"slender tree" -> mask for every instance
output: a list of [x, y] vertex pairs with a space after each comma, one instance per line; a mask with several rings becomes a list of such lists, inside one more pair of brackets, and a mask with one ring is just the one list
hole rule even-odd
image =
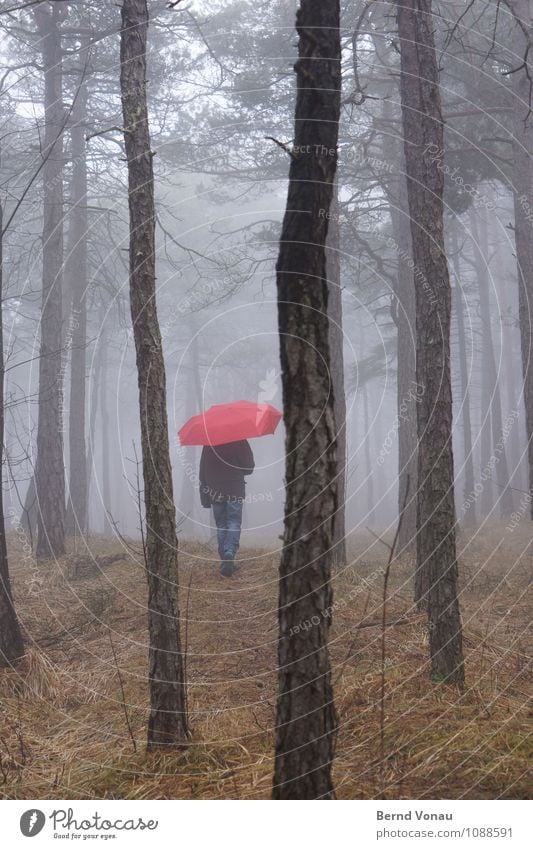
[[[470, 222], [478, 288], [482, 331], [482, 387], [485, 394], [482, 415], [486, 412], [490, 429], [489, 434], [489, 442], [488, 463], [493, 457], [497, 460], [493, 473], [497, 487], [496, 498], [501, 518], [508, 518], [513, 511], [513, 504], [508, 462], [506, 440], [503, 433], [503, 421], [501, 401], [501, 395], [492, 334], [490, 295], [490, 281], [487, 260], [489, 253], [489, 246], [487, 222], [483, 207], [479, 211], [479, 227], [476, 212], [472, 206], [470, 213]], [[493, 508], [493, 499], [488, 509]]]
[[[407, 186], [405, 172], [405, 158], [400, 139], [389, 132], [383, 134], [384, 154], [388, 162], [400, 161], [399, 173], [384, 183], [389, 205], [393, 238], [397, 248], [397, 268], [393, 283], [392, 316], [397, 329], [397, 405], [398, 427], [398, 509], [404, 512], [399, 532], [397, 546], [398, 554], [415, 551], [416, 539], [417, 490], [414, 483], [417, 479], [417, 443], [416, 408], [417, 404], [415, 340], [415, 301], [413, 271], [411, 266], [412, 250], [410, 224], [408, 215]], [[392, 116], [392, 101], [386, 98], [383, 102], [383, 114], [389, 121]]]
[[43, 242], [42, 249], [43, 271], [41, 330], [39, 367], [39, 393], [36, 470], [35, 477], [37, 500], [37, 536], [36, 555], [40, 558], [57, 557], [65, 553], [65, 476], [63, 455], [62, 384], [62, 279], [63, 253], [63, 132], [65, 121], [63, 106], [61, 22], [66, 12], [64, 4], [45, 2], [35, 7], [34, 15], [40, 37], [44, 74], [44, 115], [45, 125], [43, 155], [46, 159], [43, 168]]
[[[331, 799], [333, 792], [331, 769], [336, 722], [327, 645], [331, 603], [330, 566], [335, 514], [338, 504], [335, 415], [330, 363], [326, 247], [329, 213], [336, 170], [341, 76], [338, 0], [301, 0], [296, 26], [299, 37], [295, 118], [295, 143], [291, 158], [287, 205], [283, 223], [277, 267], [278, 308], [284, 412], [286, 429], [286, 493], [284, 542], [280, 566], [278, 659], [279, 663], [275, 769], [273, 795], [276, 799]], [[304, 622], [312, 622], [312, 628], [303, 629]]]
[[528, 456], [530, 509], [533, 519], [533, 241], [531, 237], [531, 214], [533, 210], [533, 114], [531, 110], [531, 96], [533, 73], [532, 49], [533, 11], [528, 0], [507, 0], [516, 20], [513, 42], [513, 55], [515, 66], [513, 77], [513, 190], [515, 221], [515, 241], [518, 272], [519, 316], [522, 358], [523, 388]]
[[464, 676], [461, 623], [457, 591], [458, 574], [456, 556], [450, 355], [451, 288], [444, 246], [443, 217], [443, 176], [437, 162], [428, 156], [428, 149], [443, 150], [443, 128], [438, 71], [432, 27], [432, 0], [397, 0], [397, 16], [401, 58], [401, 97], [409, 211], [411, 223], [415, 285], [416, 325], [416, 371], [420, 398], [417, 407], [418, 453], [418, 485], [416, 602], [428, 607], [431, 673], [434, 680], [443, 680], [463, 686]]
[[337, 435], [336, 439], [338, 472], [337, 486], [338, 490], [337, 495], [338, 503], [334, 523], [334, 535], [333, 562], [340, 567], [347, 563], [346, 542], [346, 528], [345, 513], [347, 458], [346, 409], [344, 363], [344, 343], [341, 271], [338, 184], [337, 179], [334, 188], [328, 232], [327, 253], [327, 271], [329, 290], [328, 295], [329, 335], [332, 369], [332, 377]]
[[456, 226], [455, 221], [452, 230], [452, 260], [455, 280], [453, 301], [452, 306], [455, 310], [457, 322], [458, 355], [461, 392], [461, 401], [463, 440], [464, 468], [464, 503], [469, 505], [462, 520], [463, 524], [467, 527], [472, 527], [476, 525], [476, 505], [474, 491], [475, 482], [474, 475], [471, 412], [470, 383], [469, 379], [466, 340], [465, 318], [464, 313], [466, 300], [462, 284], [460, 257]]
[[14, 605], [9, 572], [5, 524], [3, 496], [4, 427], [5, 421], [4, 398], [4, 382], [5, 372], [3, 338], [3, 204], [0, 197], [0, 475], [0, 626], [0, 666], [12, 665], [18, 661], [24, 653], [24, 648], [21, 630]]
[[104, 535], [108, 531], [110, 518], [112, 514], [113, 504], [111, 494], [111, 464], [110, 449], [111, 421], [109, 409], [108, 384], [110, 372], [109, 363], [109, 341], [107, 329], [104, 325], [100, 337], [99, 363], [100, 375], [100, 390], [99, 394], [101, 441], [101, 474], [102, 528]]
[[77, 69], [78, 83], [72, 115], [73, 124], [71, 130], [72, 169], [69, 222], [69, 249], [67, 259], [68, 280], [71, 297], [69, 313], [66, 324], [66, 332], [69, 337], [71, 352], [69, 422], [69, 495], [66, 524], [68, 534], [84, 534], [87, 530], [87, 513], [88, 505], [85, 407], [86, 403], [87, 289], [88, 275], [87, 155], [85, 138], [87, 119], [87, 87], [86, 82], [88, 58], [87, 38], [82, 35], [82, 48], [79, 53], [79, 61]]
[[147, 575], [149, 592], [150, 678], [151, 710], [148, 731], [148, 746], [183, 746], [187, 738], [186, 697], [177, 592], [178, 587], [176, 521], [173, 497], [166, 402], [166, 380], [161, 336], [156, 307], [154, 181], [146, 93], [146, 49], [149, 17], [146, 0], [123, 0], [120, 59], [122, 71], [120, 75], [126, 156], [128, 168], [130, 226], [130, 301], [138, 375], [146, 528]]

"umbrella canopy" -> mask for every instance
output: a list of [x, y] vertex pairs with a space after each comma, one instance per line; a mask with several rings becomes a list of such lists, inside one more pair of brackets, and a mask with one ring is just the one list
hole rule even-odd
[[253, 438], [273, 434], [282, 416], [281, 412], [269, 404], [256, 403], [242, 400], [227, 404], [214, 405], [205, 411], [189, 419], [178, 432], [181, 445], [210, 445], [215, 446], [239, 440]]

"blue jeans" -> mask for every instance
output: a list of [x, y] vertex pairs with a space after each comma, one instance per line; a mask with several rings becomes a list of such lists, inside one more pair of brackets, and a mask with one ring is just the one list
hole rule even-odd
[[214, 501], [212, 505], [217, 531], [218, 548], [220, 559], [233, 559], [239, 548], [242, 520], [243, 500], [225, 500], [223, 501]]

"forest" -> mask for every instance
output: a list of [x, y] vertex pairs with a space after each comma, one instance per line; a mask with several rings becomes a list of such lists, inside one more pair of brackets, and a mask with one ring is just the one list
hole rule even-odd
[[0, 0], [0, 799], [142, 800], [508, 800], [527, 799], [532, 790], [533, 340], [533, 6], [530, 0], [64, 0]]

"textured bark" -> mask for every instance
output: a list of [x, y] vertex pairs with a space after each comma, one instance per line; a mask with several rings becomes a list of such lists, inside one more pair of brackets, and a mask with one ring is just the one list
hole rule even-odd
[[[515, 96], [514, 119], [513, 182], [515, 224], [515, 241], [518, 271], [519, 317], [521, 340], [523, 384], [529, 475], [530, 514], [533, 519], [533, 307], [533, 233], [531, 219], [533, 211], [533, 115], [530, 109], [530, 79], [533, 75], [533, 68], [530, 49], [528, 73], [524, 69], [513, 74], [513, 92]], [[518, 2], [513, 5], [524, 27], [531, 31], [533, 24], [533, 12], [528, 2]], [[523, 30], [516, 24], [513, 50], [516, 56], [525, 56], [526, 42]]]
[[346, 429], [346, 402], [344, 372], [344, 349], [343, 312], [341, 278], [339, 213], [337, 180], [334, 187], [328, 231], [326, 261], [329, 292], [328, 293], [329, 337], [336, 426], [337, 430], [337, 465], [338, 469], [337, 488], [338, 506], [334, 521], [333, 557], [332, 562], [339, 566], [343, 566], [347, 563], [346, 546], [345, 509], [346, 491], [347, 438]]
[[427, 602], [432, 679], [456, 683], [461, 688], [464, 683], [464, 672], [461, 622], [458, 604], [452, 436], [452, 402], [450, 360], [451, 291], [444, 245], [443, 222], [443, 175], [436, 162], [431, 161], [427, 148], [443, 150], [443, 127], [437, 66], [431, 18], [431, 0], [397, 0], [397, 15], [401, 54], [401, 100], [414, 264], [417, 345], [416, 350], [419, 397], [417, 422], [419, 446], [418, 463], [417, 560], [416, 601], [420, 604]]
[[121, 89], [129, 188], [130, 238], [130, 300], [138, 376], [146, 526], [147, 574], [149, 594], [149, 676], [151, 709], [148, 728], [148, 746], [183, 746], [187, 738], [186, 695], [179, 623], [176, 522], [169, 449], [166, 397], [166, 380], [161, 336], [156, 307], [154, 185], [146, 93], [146, 46], [148, 27], [147, 0], [123, 0], [121, 42]]
[[3, 485], [4, 438], [5, 422], [4, 395], [5, 371], [3, 339], [3, 208], [0, 200], [0, 666], [12, 666], [24, 655], [24, 646], [20, 627], [13, 600], [9, 571], [4, 512]]
[[69, 494], [66, 525], [67, 533], [84, 535], [87, 531], [88, 494], [87, 489], [87, 464], [85, 436], [87, 319], [86, 296], [88, 278], [87, 271], [87, 237], [88, 225], [87, 202], [87, 161], [85, 135], [87, 100], [87, 90], [84, 80], [87, 52], [87, 48], [80, 50], [79, 85], [73, 115], [74, 124], [71, 131], [73, 169], [69, 221], [68, 279], [72, 296], [70, 315], [68, 319], [66, 331], [71, 350], [69, 426]]
[[277, 267], [278, 312], [284, 412], [286, 431], [286, 493], [284, 542], [280, 566], [278, 663], [279, 667], [279, 692], [277, 706], [275, 771], [273, 793], [275, 799], [330, 799], [333, 793], [331, 767], [336, 723], [327, 643], [331, 610], [330, 564], [337, 499], [336, 432], [329, 346], [328, 293], [326, 266], [326, 242], [337, 160], [338, 123], [340, 110], [340, 48], [338, 0], [302, 0], [297, 16], [298, 48], [294, 151], [291, 159], [287, 205], [283, 223]]
[[[394, 297], [391, 302], [393, 319], [397, 329], [397, 401], [398, 437], [398, 511], [404, 510], [397, 543], [397, 555], [413, 550], [416, 544], [417, 478], [417, 419], [415, 316], [415, 296], [413, 272], [409, 262], [412, 258], [412, 246], [411, 231], [408, 212], [407, 183], [405, 173], [405, 157], [403, 148], [392, 134], [385, 133], [383, 142], [386, 161], [399, 163], [397, 179], [388, 179], [385, 184], [390, 212], [393, 238], [396, 246], [398, 267], [394, 285]], [[383, 105], [384, 118], [390, 119], [392, 115], [392, 100], [384, 100]], [[410, 489], [406, 500], [407, 485]]]
[[62, 315], [63, 212], [63, 146], [62, 55], [60, 22], [65, 10], [58, 4], [43, 3], [35, 8], [34, 13], [39, 32], [44, 72], [44, 114], [45, 126], [43, 155], [47, 157], [43, 169], [43, 198], [44, 218], [42, 242], [43, 273], [40, 356], [39, 363], [39, 393], [36, 467], [35, 472], [38, 512], [36, 554], [39, 559], [61, 556], [65, 551], [65, 475], [63, 458]]
[[[186, 535], [190, 531], [194, 534], [199, 528], [195, 524], [195, 515], [199, 501], [198, 488], [195, 477], [190, 474], [190, 469], [198, 469], [199, 459], [199, 449], [194, 446], [185, 446], [180, 449], [181, 458], [179, 471], [181, 480], [181, 486], [178, 510], [179, 532]], [[189, 355], [183, 388], [184, 397], [182, 419], [186, 420], [205, 407], [205, 398], [203, 398], [198, 339], [198, 329], [194, 312], [190, 312], [189, 321]], [[212, 527], [216, 529], [216, 524], [210, 513], [201, 508], [199, 522], [199, 526], [208, 525], [212, 518]]]
[[461, 391], [461, 403], [463, 434], [464, 472], [464, 503], [468, 505], [462, 520], [465, 527], [472, 527], [476, 525], [476, 504], [474, 488], [475, 483], [474, 474], [471, 415], [469, 381], [464, 312], [465, 297], [462, 288], [459, 249], [455, 226], [452, 231], [452, 243], [453, 263], [455, 279], [454, 305], [457, 321], [459, 364]]

